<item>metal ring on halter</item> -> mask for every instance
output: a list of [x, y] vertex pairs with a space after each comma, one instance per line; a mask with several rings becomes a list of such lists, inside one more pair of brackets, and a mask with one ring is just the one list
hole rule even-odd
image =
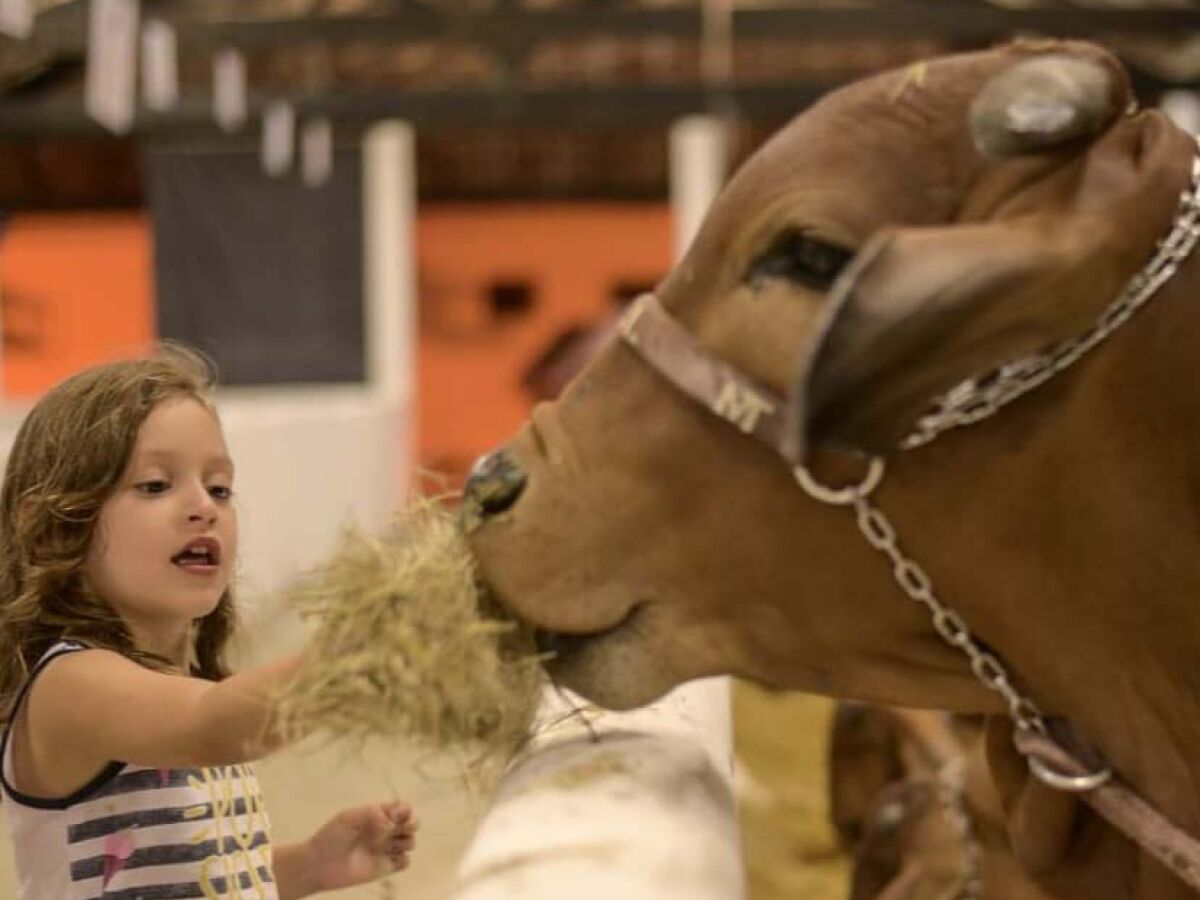
[[836, 506], [850, 505], [869, 496], [879, 484], [884, 473], [884, 460], [880, 457], [870, 457], [867, 473], [858, 484], [837, 488], [830, 488], [817, 482], [804, 465], [797, 465], [793, 470], [795, 478], [804, 491], [820, 502]]
[[1039, 757], [1029, 755], [1026, 760], [1030, 770], [1035, 777], [1046, 785], [1061, 791], [1072, 793], [1085, 793], [1102, 786], [1111, 780], [1113, 771], [1107, 766], [1094, 772], [1082, 775], [1068, 775], [1055, 770]]

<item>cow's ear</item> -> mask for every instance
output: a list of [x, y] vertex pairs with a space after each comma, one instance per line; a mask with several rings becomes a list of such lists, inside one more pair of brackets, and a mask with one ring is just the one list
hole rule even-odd
[[1154, 112], [1121, 121], [1087, 149], [1079, 167], [1059, 171], [1065, 188], [1036, 194], [1024, 189], [1033, 200], [1005, 203], [1005, 217], [979, 223], [893, 230], [876, 235], [849, 265], [832, 289], [822, 325], [806, 356], [797, 387], [796, 438], [802, 448], [826, 442], [877, 454], [893, 449], [935, 397], [963, 379], [978, 375], [1083, 331], [1152, 255], [1155, 242], [1169, 226], [1191, 157], [1192, 141]]

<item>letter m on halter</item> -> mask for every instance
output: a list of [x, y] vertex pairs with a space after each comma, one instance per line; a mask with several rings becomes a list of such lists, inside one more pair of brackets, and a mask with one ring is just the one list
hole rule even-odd
[[774, 403], [736, 381], [727, 379], [723, 383], [711, 408], [714, 413], [730, 422], [744, 433], [752, 433], [757, 426], [760, 416], [773, 413], [776, 408]]

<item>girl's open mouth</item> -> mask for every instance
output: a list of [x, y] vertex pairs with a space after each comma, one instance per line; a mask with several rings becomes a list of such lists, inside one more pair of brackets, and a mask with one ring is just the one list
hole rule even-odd
[[215, 538], [196, 538], [171, 558], [173, 564], [188, 571], [199, 573], [213, 572], [220, 563], [221, 553], [220, 543]]

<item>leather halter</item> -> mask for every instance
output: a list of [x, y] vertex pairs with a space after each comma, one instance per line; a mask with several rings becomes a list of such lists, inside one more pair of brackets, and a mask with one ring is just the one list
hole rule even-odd
[[789, 431], [786, 412], [790, 405], [783, 397], [725, 361], [710, 354], [666, 311], [652, 292], [640, 296], [619, 321], [619, 331], [623, 339], [678, 389], [742, 432], [766, 444], [793, 466], [800, 464], [796, 444], [787, 437]]

